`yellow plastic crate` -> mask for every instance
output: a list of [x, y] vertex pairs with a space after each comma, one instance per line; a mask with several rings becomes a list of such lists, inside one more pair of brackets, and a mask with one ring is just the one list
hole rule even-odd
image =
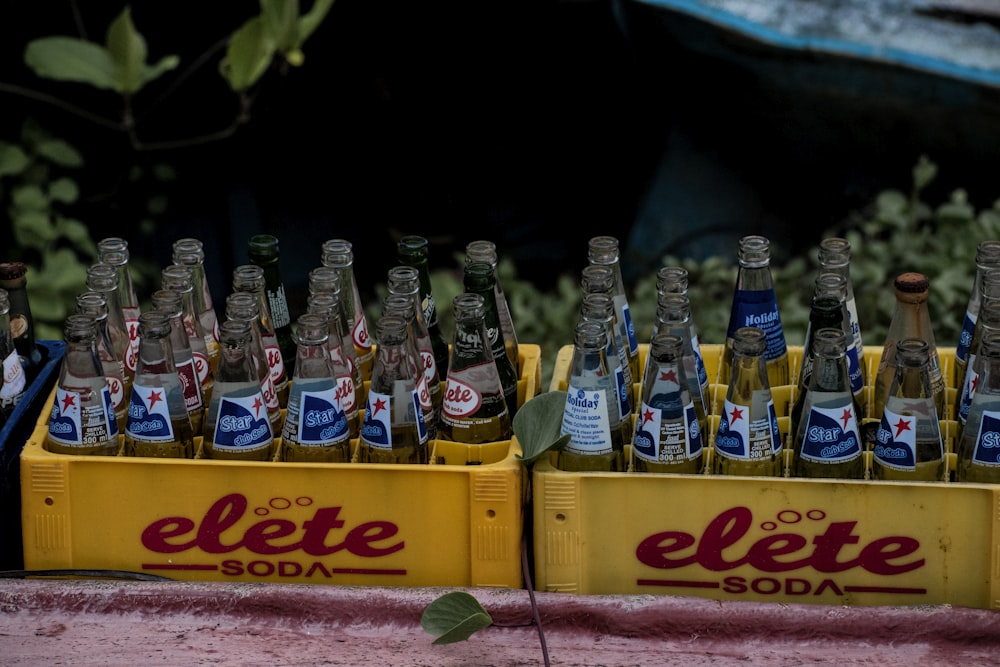
[[[710, 599], [860, 605], [948, 604], [1000, 610], [1000, 485], [829, 480], [622, 473], [568, 473], [554, 468], [555, 456], [533, 468], [533, 496], [535, 584], [539, 590], [592, 594], [652, 594], [693, 595]], [[572, 345], [559, 351], [550, 389], [565, 390]], [[788, 436], [787, 406], [794, 398], [794, 387], [775, 388], [780, 430]], [[716, 381], [722, 345], [704, 345], [707, 368]], [[954, 349], [939, 349], [944, 377], [950, 383]], [[870, 379], [881, 355], [881, 347], [869, 347], [866, 356]], [[946, 440], [954, 440], [954, 421], [942, 420]], [[721, 404], [727, 386], [713, 383], [713, 397]], [[794, 365], [801, 360], [802, 348], [789, 348]], [[954, 454], [947, 454], [947, 466], [954, 468]], [[706, 453], [711, 456], [712, 427]], [[642, 346], [642, 361], [649, 346]]]
[[[477, 446], [432, 440], [431, 465], [394, 465], [216, 461], [56, 455], [43, 449], [54, 391], [21, 457], [22, 534], [26, 569], [123, 570], [194, 581], [274, 582], [376, 586], [467, 586], [518, 588], [523, 585], [520, 555], [526, 478], [516, 439]], [[536, 395], [541, 377], [540, 346], [520, 344], [519, 404]]]

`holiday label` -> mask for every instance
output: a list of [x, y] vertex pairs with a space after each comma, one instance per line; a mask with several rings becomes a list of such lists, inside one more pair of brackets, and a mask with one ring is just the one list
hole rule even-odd
[[773, 402], [769, 397], [767, 404], [767, 416], [750, 421], [750, 406], [733, 404], [728, 398], [724, 403], [724, 411], [721, 417], [715, 441], [715, 450], [729, 458], [746, 461], [759, 461], [768, 459], [781, 448], [781, 439]]
[[984, 411], [977, 436], [972, 456], [972, 464], [993, 467], [1000, 466], [1000, 412]]
[[[701, 435], [693, 403], [689, 403], [684, 407], [681, 420], [676, 419], [676, 408], [668, 410], [643, 402], [636, 431], [633, 440], [633, 451], [639, 458], [656, 463], [667, 463], [680, 462], [694, 458], [701, 453], [702, 447]], [[669, 418], [670, 413], [674, 413], [674, 419]], [[669, 416], [664, 418], [665, 411]]]
[[50, 439], [59, 444], [70, 446], [78, 446], [95, 445], [109, 440], [117, 436], [118, 431], [109, 393], [106, 387], [102, 389], [102, 404], [82, 408], [82, 398], [80, 393], [65, 390], [58, 386], [51, 413], [48, 432]]
[[287, 416], [293, 419], [298, 426], [296, 442], [303, 445], [325, 445], [345, 439], [349, 436], [346, 414], [341, 408], [334, 386], [328, 389], [315, 392], [301, 391], [298, 406], [290, 406]]
[[166, 397], [167, 393], [165, 388], [161, 386], [144, 386], [134, 385], [131, 396], [126, 424], [126, 435], [136, 440], [151, 442], [171, 442], [175, 440]]
[[727, 337], [734, 340], [737, 329], [744, 327], [757, 327], [765, 332], [767, 345], [765, 355], [766, 360], [777, 359], [786, 353], [786, 344], [774, 288], [763, 290], [737, 290], [734, 296]]
[[218, 413], [213, 435], [213, 449], [236, 451], [259, 448], [261, 446], [269, 446], [272, 441], [272, 433], [265, 402], [261, 393], [255, 392], [248, 396], [221, 396]]
[[583, 390], [569, 384], [561, 430], [562, 435], [570, 434], [571, 438], [565, 449], [571, 453], [588, 454], [607, 454], [613, 451], [608, 402], [606, 392], [599, 388]]
[[16, 350], [12, 350], [8, 356], [3, 360], [3, 383], [0, 387], [0, 406], [6, 407], [16, 405], [24, 392], [26, 385], [26, 376]]
[[860, 437], [853, 408], [849, 404], [833, 408], [811, 407], [809, 412], [800, 454], [803, 459], [816, 462], [837, 463], [851, 460], [861, 455]]

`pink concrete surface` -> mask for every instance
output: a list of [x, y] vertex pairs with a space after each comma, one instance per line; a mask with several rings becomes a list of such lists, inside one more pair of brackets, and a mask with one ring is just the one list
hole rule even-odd
[[[490, 613], [496, 623], [461, 643], [435, 646], [419, 624], [425, 606], [450, 589], [376, 588], [267, 584], [143, 582], [100, 580], [7, 580], [0, 581], [0, 664], [5, 666], [40, 665], [364, 665], [458, 667], [495, 667], [545, 664], [538, 633], [533, 625], [529, 595], [524, 590], [468, 589]], [[859, 608], [717, 601], [665, 596], [588, 596], [538, 592], [538, 602], [550, 664], [564, 666], [757, 665], [1000, 665], [1000, 612], [940, 606]]]

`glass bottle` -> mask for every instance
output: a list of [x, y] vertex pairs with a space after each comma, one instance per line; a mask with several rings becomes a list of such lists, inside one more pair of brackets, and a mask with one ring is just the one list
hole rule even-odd
[[[851, 246], [849, 240], [839, 237], [831, 237], [821, 240], [819, 245], [818, 260], [821, 273], [829, 272], [842, 275], [846, 281], [846, 289], [845, 304], [850, 331], [853, 341], [853, 349], [858, 361], [857, 365], [858, 371], [852, 370], [852, 386], [857, 397], [857, 388], [866, 386], [868, 379], [868, 374], [865, 362], [863, 339], [852, 280], [850, 274]], [[848, 357], [849, 367], [853, 369], [851, 356], [852, 345], [848, 340]], [[859, 400], [862, 410], [868, 409], [864, 401]], [[860, 372], [860, 378], [855, 378], [855, 372]]]
[[350, 434], [348, 420], [338, 393], [338, 384], [328, 352], [329, 325], [324, 317], [308, 313], [298, 317], [296, 332], [297, 350], [290, 396], [282, 433], [281, 460], [301, 462], [335, 462], [346, 463], [351, 461]]
[[633, 468], [636, 472], [678, 473], [694, 474], [702, 471], [704, 420], [700, 421], [690, 392], [683, 361], [683, 337], [662, 331], [651, 340], [649, 356], [650, 362], [642, 383], [641, 402], [636, 421], [635, 432], [632, 442]]
[[449, 353], [447, 338], [442, 333], [438, 319], [437, 311], [430, 278], [429, 255], [429, 243], [426, 238], [415, 235], [408, 235], [399, 239], [397, 243], [397, 261], [401, 264], [414, 267], [418, 270], [423, 313], [424, 318], [435, 354], [435, 360], [438, 368], [447, 368]]
[[130, 336], [119, 298], [119, 283], [118, 273], [114, 266], [106, 264], [95, 264], [87, 269], [87, 289], [103, 294], [106, 299], [108, 311], [108, 328], [116, 355], [122, 360], [126, 381], [126, 396], [130, 395], [131, 388], [136, 370], [137, 358], [130, 343]]
[[320, 315], [327, 318], [329, 329], [328, 347], [340, 390], [342, 404], [347, 414], [351, 432], [351, 438], [357, 438], [359, 424], [357, 418], [361, 407], [365, 402], [367, 394], [358, 364], [354, 355], [355, 349], [347, 332], [339, 299], [339, 293], [315, 293], [307, 296], [307, 312]]
[[783, 472], [782, 443], [771, 393], [765, 357], [768, 345], [767, 334], [759, 327], [740, 327], [733, 333], [732, 356], [727, 392], [714, 443], [714, 473], [724, 475], [781, 476]]
[[[660, 333], [669, 333], [679, 336], [682, 341], [682, 361], [689, 392], [693, 401], [701, 431], [702, 442], [707, 442], [708, 433], [709, 391], [707, 371], [704, 364], [694, 323], [691, 317], [689, 297], [685, 294], [664, 291], [658, 294], [657, 316], [653, 331], [653, 339]], [[649, 373], [649, 357], [647, 357], [647, 367], [645, 372]]]
[[0, 359], [3, 375], [0, 385], [0, 415], [6, 420], [23, 397], [28, 384], [25, 369], [21, 362], [19, 354], [13, 340], [10, 322], [10, 304], [7, 290], [0, 289]]
[[130, 355], [134, 357], [138, 352], [138, 320], [140, 312], [140, 308], [133, 281], [129, 264], [130, 257], [127, 243], [124, 239], [116, 237], [109, 237], [101, 240], [98, 244], [98, 261], [115, 267], [118, 273], [119, 298], [130, 341]]
[[281, 409], [273, 383], [263, 342], [263, 332], [259, 314], [259, 300], [250, 292], [234, 292], [227, 297], [225, 316], [227, 320], [245, 321], [251, 328], [251, 338], [249, 349], [272, 429], [272, 437], [279, 437], [281, 429]]
[[[585, 267], [581, 272], [580, 286], [583, 294], [596, 293], [603, 293], [614, 299], [614, 277], [612, 268], [607, 265], [592, 264]], [[628, 344], [624, 330], [620, 325], [621, 318], [616, 305], [614, 309], [613, 320], [613, 330], [614, 344], [620, 353], [621, 363], [625, 384], [631, 388], [633, 384], [641, 381], [641, 376], [633, 375], [628, 354]], [[628, 437], [632, 437], [630, 432]]]
[[976, 269], [973, 285], [958, 342], [955, 349], [952, 381], [954, 387], [960, 387], [965, 377], [969, 354], [973, 335], [980, 308], [983, 277], [987, 270], [1000, 268], [1000, 240], [986, 240], [979, 243], [975, 259]]
[[966, 424], [956, 448], [957, 456], [956, 481], [961, 482], [1000, 484], [1000, 332], [988, 331], [983, 333], [980, 351], [975, 360], [970, 362], [977, 366], [978, 383], [972, 399]]
[[183, 318], [182, 296], [179, 292], [162, 289], [154, 292], [150, 297], [153, 309], [166, 315], [170, 324], [169, 342], [174, 365], [180, 381], [185, 405], [195, 434], [201, 434], [203, 429], [205, 403], [197, 370]]
[[770, 267], [770, 243], [767, 238], [757, 235], [747, 235], [739, 240], [738, 259], [739, 265], [721, 368], [721, 377], [729, 377], [733, 354], [732, 348], [738, 328], [751, 327], [761, 328], [766, 334], [766, 345], [765, 357], [769, 386], [774, 387], [790, 384], [788, 353]]
[[234, 269], [232, 285], [234, 292], [246, 292], [252, 294], [257, 301], [257, 310], [259, 321], [258, 331], [264, 348], [272, 383], [280, 406], [286, 408], [289, 390], [289, 381], [283, 355], [274, 326], [268, 302], [265, 286], [264, 270], [258, 266], [249, 264], [238, 266]]
[[439, 439], [475, 444], [508, 440], [512, 437], [511, 420], [496, 365], [486, 332], [484, 299], [480, 294], [462, 293], [453, 298], [455, 330], [446, 377], [446, 385], [438, 434]]
[[628, 364], [633, 382], [637, 382], [640, 377], [639, 358], [639, 345], [631, 315], [620, 265], [619, 241], [611, 236], [597, 236], [590, 239], [588, 243], [588, 260], [590, 264], [607, 266], [612, 269], [613, 285], [613, 294], [618, 322], [622, 335], [622, 340], [628, 354]]
[[464, 266], [464, 291], [482, 295], [484, 299], [486, 326], [491, 348], [496, 362], [509, 412], [513, 421], [518, 408], [518, 378], [517, 373], [508, 356], [496, 305], [494, 288], [495, 278], [493, 267], [486, 263], [474, 263]]
[[658, 269], [656, 276], [656, 288], [658, 294], [675, 293], [687, 295], [689, 284], [689, 272], [684, 268], [680, 266], [665, 266]]
[[[259, 365], [255, 358], [252, 319], [226, 320], [220, 324], [220, 357], [215, 376], [215, 387], [208, 408], [204, 431], [203, 449], [206, 457], [211, 459], [257, 461], [270, 461], [273, 457], [275, 443], [265, 399], [262, 392]], [[265, 371], [264, 378], [270, 378]]]
[[174, 264], [191, 267], [194, 308], [201, 323], [213, 375], [219, 360], [219, 321], [213, 303], [204, 267], [205, 255], [202, 242], [194, 238], [183, 238], [174, 242], [172, 249], [172, 260]]
[[894, 284], [896, 302], [888, 330], [875, 380], [871, 415], [877, 419], [882, 415], [892, 382], [896, 374], [895, 361], [895, 347], [898, 341], [907, 338], [919, 338], [928, 342], [930, 359], [929, 372], [937, 414], [944, 414], [944, 400], [945, 388], [928, 307], [929, 280], [925, 275], [908, 271], [896, 277]]
[[10, 304], [10, 323], [12, 338], [27, 376], [29, 384], [43, 365], [41, 353], [35, 341], [34, 325], [30, 307], [27, 289], [27, 265], [22, 262], [0, 262], [0, 289], [7, 290]]
[[194, 434], [185, 401], [180, 378], [174, 364], [171, 346], [171, 322], [165, 312], [147, 311], [139, 316], [139, 354], [136, 375], [131, 394], [124, 438], [124, 454], [128, 456], [170, 458], [194, 458]]
[[944, 450], [938, 415], [935, 408], [929, 373], [929, 348], [925, 340], [910, 338], [899, 341], [896, 347], [896, 375], [887, 398], [873, 451], [872, 478], [882, 480], [925, 481], [944, 481]]
[[561, 433], [570, 436], [570, 440], [558, 455], [557, 468], [570, 472], [593, 471], [625, 471], [624, 442], [616, 408], [617, 394], [614, 377], [610, 372], [606, 352], [608, 344], [604, 325], [595, 321], [581, 321], [576, 326]]
[[627, 363], [627, 353], [619, 346], [615, 331], [614, 301], [610, 293], [601, 293], [595, 292], [582, 295], [580, 315], [581, 322], [589, 320], [600, 322], [606, 328], [608, 343], [606, 353], [609, 369], [615, 380], [617, 399], [616, 403], [619, 411], [620, 426], [624, 443], [631, 443], [634, 431], [632, 419], [633, 412], [632, 385], [627, 382], [624, 370]]
[[362, 378], [367, 381], [371, 379], [374, 362], [374, 353], [362, 302], [354, 271], [354, 256], [352, 244], [344, 239], [331, 239], [322, 244], [322, 265], [338, 270], [341, 281], [341, 305], [345, 318], [349, 325], [350, 336], [356, 351], [356, 358], [361, 370]]
[[260, 234], [250, 237], [248, 244], [248, 258], [251, 264], [257, 265], [263, 269], [265, 282], [265, 295], [287, 377], [291, 377], [294, 372], [293, 366], [296, 358], [296, 352], [289, 311], [279, 267], [279, 241], [274, 235]]
[[977, 371], [978, 367], [975, 361], [981, 350], [983, 337], [987, 331], [1000, 331], [1000, 269], [987, 269], [980, 284], [981, 292], [979, 306], [962, 383], [958, 388], [954, 408], [954, 418], [957, 424], [956, 443], [961, 441], [962, 431], [967, 421], [968, 413], [979, 379]]
[[64, 328], [66, 347], [60, 370], [44, 448], [54, 454], [116, 456], [120, 447], [119, 434], [110, 396], [96, 348], [96, 332], [93, 319], [85, 315], [73, 314], [66, 318]]
[[408, 352], [407, 323], [402, 317], [388, 315], [380, 318], [376, 327], [377, 349], [359, 444], [358, 460], [362, 463], [402, 463], [425, 464], [429, 458], [427, 429], [424, 422], [415, 381], [418, 372], [412, 357]]
[[793, 435], [793, 450], [791, 472], [792, 476], [812, 478], [863, 479], [865, 474], [862, 443], [858, 425], [858, 407], [851, 389], [846, 354], [847, 336], [842, 326], [820, 328], [812, 334], [813, 367], [798, 417], [791, 420], [790, 431]]
[[213, 365], [210, 360], [205, 333], [195, 308], [193, 274], [191, 267], [184, 265], [168, 265], [161, 270], [161, 285], [163, 289], [177, 291], [182, 297], [183, 321], [201, 388], [204, 405], [208, 405], [214, 385]]
[[507, 300], [498, 271], [498, 256], [495, 244], [487, 240], [477, 240], [466, 244], [466, 264], [482, 262], [490, 264], [494, 268], [495, 284], [495, 299], [497, 306], [498, 315], [503, 333], [508, 357], [519, 375], [520, 370], [518, 342], [516, 330]]
[[95, 345], [104, 374], [116, 420], [118, 432], [124, 433], [128, 411], [128, 400], [131, 395], [131, 381], [127, 383], [122, 360], [116, 356], [108, 328], [108, 310], [105, 296], [97, 292], [83, 292], [76, 297], [76, 312], [92, 319], [95, 327]]
[[414, 326], [415, 310], [413, 302], [409, 296], [401, 294], [388, 294], [383, 301], [382, 316], [391, 315], [401, 317], [407, 324], [407, 353], [411, 355], [413, 366], [416, 370], [415, 383], [418, 397], [429, 439], [433, 441], [437, 436], [437, 429], [439, 420], [441, 400], [440, 383], [435, 381], [437, 389], [436, 399], [432, 397], [432, 393], [422, 366], [422, 355], [418, 346], [417, 333]]
[[412, 307], [409, 322], [415, 341], [418, 354], [418, 360], [433, 408], [433, 422], [428, 421], [428, 427], [431, 432], [431, 439], [435, 438], [442, 408], [443, 394], [441, 387], [446, 368], [438, 368], [429, 332], [423, 317], [422, 304], [419, 293], [419, 280], [418, 271], [412, 266], [395, 266], [388, 271], [387, 288], [390, 295], [399, 295], [409, 298]]

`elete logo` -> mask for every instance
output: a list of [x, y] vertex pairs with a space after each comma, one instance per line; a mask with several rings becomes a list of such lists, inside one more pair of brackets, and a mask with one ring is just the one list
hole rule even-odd
[[[888, 577], [917, 570], [925, 566], [925, 559], [919, 556], [920, 542], [913, 537], [892, 535], [863, 542], [856, 532], [857, 521], [829, 522], [823, 510], [814, 509], [801, 513], [795, 510], [782, 510], [774, 520], [763, 521], [759, 527], [767, 534], [759, 538], [747, 537], [756, 520], [748, 507], [734, 507], [723, 511], [711, 520], [700, 535], [679, 531], [660, 532], [643, 539], [636, 549], [636, 558], [646, 566], [667, 570], [696, 566], [701, 573], [685, 579], [661, 579], [641, 578], [636, 581], [641, 586], [718, 589], [736, 595], [751, 592], [762, 595], [811, 595], [856, 593], [927, 594], [926, 588], [850, 584], [852, 574], [862, 572]], [[726, 576], [728, 572], [746, 566], [756, 570], [758, 576]]]
[[[171, 516], [152, 521], [142, 532], [141, 541], [146, 549], [159, 554], [195, 553], [194, 562], [180, 564], [169, 561], [142, 564], [142, 570], [176, 570], [218, 571], [225, 576], [239, 576], [329, 579], [340, 574], [405, 575], [406, 569], [335, 567], [331, 561], [345, 553], [364, 558], [376, 558], [402, 551], [406, 543], [398, 537], [399, 527], [390, 521], [368, 521], [351, 525], [341, 506], [317, 507], [300, 523], [277, 515], [287, 511], [299, 512], [315, 504], [312, 498], [300, 497], [293, 500], [277, 497], [270, 499], [267, 505], [253, 508], [249, 523], [243, 519], [248, 513], [249, 504], [245, 495], [234, 493], [218, 498], [201, 517]], [[260, 558], [243, 559], [217, 558], [240, 550], [248, 552]]]

